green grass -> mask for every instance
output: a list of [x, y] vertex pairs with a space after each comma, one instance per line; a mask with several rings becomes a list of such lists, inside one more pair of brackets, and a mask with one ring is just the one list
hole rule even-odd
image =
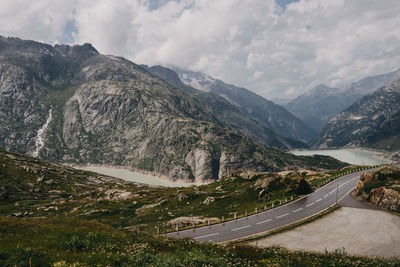
[[[163, 225], [172, 219], [182, 216], [191, 216], [193, 207], [193, 216], [218, 217], [224, 216], [226, 220], [233, 218], [233, 212], [237, 212], [239, 217], [244, 215], [246, 211], [251, 214], [257, 206], [260, 212], [264, 207], [271, 208], [272, 203], [277, 204], [291, 198], [297, 198], [295, 190], [299, 180], [303, 178], [311, 182], [318, 179], [330, 179], [336, 174], [353, 170], [347, 169], [331, 173], [317, 173], [311, 174], [292, 172], [284, 176], [273, 173], [254, 173], [237, 171], [228, 177], [212, 184], [182, 188], [153, 188], [103, 176], [95, 173], [78, 170], [18, 154], [0, 151], [0, 266], [29, 266], [29, 258], [34, 266], [67, 266], [74, 263], [78, 266], [244, 266], [268, 266], [276, 262], [276, 266], [300, 266], [316, 264], [322, 266], [333, 266], [332, 262], [339, 260], [345, 264], [341, 266], [352, 266], [360, 263], [392, 266], [398, 262], [378, 259], [347, 257], [346, 255], [326, 254], [315, 254], [303, 252], [291, 252], [280, 248], [260, 249], [244, 246], [232, 246], [224, 247], [213, 244], [201, 244], [188, 240], [171, 240], [161, 237], [152, 237], [156, 232], [155, 227]], [[126, 199], [108, 197], [114, 192], [131, 193], [130, 197]], [[202, 202], [208, 197], [212, 197], [216, 200], [207, 205]], [[163, 203], [155, 207], [143, 209], [144, 205]], [[259, 198], [259, 193], [263, 188], [267, 192]], [[172, 226], [161, 231], [176, 229]], [[23, 218], [9, 217], [15, 215]]]
[[0, 266], [29, 266], [29, 261], [34, 266], [272, 266], [394, 266], [399, 265], [400, 261], [394, 259], [390, 260], [378, 258], [351, 257], [342, 252], [321, 254], [305, 252], [292, 252], [282, 248], [273, 248], [261, 249], [245, 245], [227, 246], [222, 246], [210, 243], [201, 244], [190, 240], [174, 240], [161, 237], [155, 237], [121, 232], [111, 227], [97, 222], [67, 217], [48, 218], [36, 219], [32, 218], [26, 219], [0, 217]]
[[[309, 175], [293, 172], [285, 176], [281, 176], [273, 173], [248, 173], [239, 170], [224, 179], [211, 184], [185, 188], [154, 188], [121, 181], [113, 180], [95, 173], [77, 170], [39, 160], [26, 156], [0, 151], [0, 178], [3, 188], [8, 191], [9, 197], [5, 200], [0, 202], [0, 215], [7, 216], [14, 213], [24, 213], [29, 217], [46, 216], [77, 216], [84, 219], [95, 220], [119, 229], [136, 226], [139, 231], [153, 234], [157, 232], [155, 227], [161, 227], [162, 232], [176, 230], [172, 224], [165, 229], [164, 225], [173, 219], [185, 216], [193, 216], [208, 217], [215, 217], [227, 221], [234, 218], [234, 212], [239, 217], [255, 213], [255, 209], [262, 211], [298, 198], [295, 189], [299, 178], [304, 178], [309, 181], [314, 188], [322, 185], [337, 175], [356, 169], [348, 167], [339, 171]], [[104, 197], [112, 190], [119, 190], [123, 192], [130, 192], [132, 197], [128, 199], [108, 199]], [[104, 181], [100, 184], [88, 183], [87, 177], [92, 177]], [[158, 203], [165, 200], [161, 205], [151, 208], [139, 210], [145, 205]], [[265, 188], [255, 185], [264, 179], [269, 180]], [[203, 201], [209, 196], [216, 200], [207, 206]], [[261, 198], [259, 194], [263, 188], [265, 193]], [[28, 170], [35, 169], [36, 174]], [[43, 177], [43, 182], [37, 181]], [[46, 183], [52, 180], [54, 183]]]

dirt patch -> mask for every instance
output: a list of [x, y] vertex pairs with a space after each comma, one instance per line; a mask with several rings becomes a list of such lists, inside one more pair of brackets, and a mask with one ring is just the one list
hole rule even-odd
[[301, 226], [293, 230], [272, 236], [252, 243], [254, 245], [265, 247], [276, 245], [284, 247], [293, 250], [306, 250], [318, 252], [333, 251], [344, 248], [347, 253], [355, 255], [377, 256], [390, 257], [400, 257], [400, 216], [395, 215], [381, 210], [372, 210], [344, 207], [321, 219], [309, 224]]

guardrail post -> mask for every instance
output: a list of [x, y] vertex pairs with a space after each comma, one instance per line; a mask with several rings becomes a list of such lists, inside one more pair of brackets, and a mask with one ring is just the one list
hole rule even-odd
[[247, 209], [245, 212], [245, 215], [247, 218], [248, 214]]
[[272, 208], [274, 208], [274, 202], [272, 202]]
[[235, 212], [234, 215], [234, 220], [237, 220], [237, 212]]
[[224, 223], [224, 216], [222, 216], [222, 223]]
[[266, 205], [264, 205], [264, 211], [268, 210], [267, 209]]
[[255, 213], [258, 214], [258, 208], [256, 206], [255, 211]]

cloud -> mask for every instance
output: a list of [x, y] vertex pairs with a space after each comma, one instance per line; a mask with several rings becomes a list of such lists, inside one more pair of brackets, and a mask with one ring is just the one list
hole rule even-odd
[[62, 1], [41, 0], [35, 1], [5, 0], [0, 11], [0, 34], [18, 36], [52, 43], [62, 41], [67, 24], [73, 22], [75, 32], [72, 36], [75, 43], [91, 42], [100, 52], [124, 56], [138, 63], [172, 65], [188, 69], [202, 71], [230, 83], [249, 88], [267, 97], [293, 97], [320, 83], [325, 83], [330, 86], [342, 86], [366, 76], [388, 72], [399, 67], [400, 53], [400, 2], [396, 0], [377, 1], [373, 0], [316, 0], [284, 1], [264, 0], [226, 0], [222, 1], [204, 0], [118, 0], [84, 0]]
[[55, 43], [63, 36], [66, 23], [73, 18], [73, 8], [76, 2], [75, 0], [68, 1], [56, 0], [25, 1], [23, 0], [1, 0], [0, 17], [0, 34], [6, 36], [11, 36], [37, 40], [42, 42]]

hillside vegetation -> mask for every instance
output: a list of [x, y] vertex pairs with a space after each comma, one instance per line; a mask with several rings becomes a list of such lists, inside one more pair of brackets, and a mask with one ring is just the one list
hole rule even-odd
[[311, 172], [309, 177], [307, 173], [289, 172], [285, 175], [280, 175], [276, 173], [257, 173], [237, 171], [213, 184], [183, 188], [158, 188], [129, 182], [95, 173], [78, 170], [61, 165], [50, 163], [36, 158], [0, 150], [0, 215], [22, 217], [39, 217], [72, 216], [87, 219], [93, 219], [120, 229], [124, 228], [128, 230], [156, 233], [156, 227], [160, 227], [162, 231], [175, 228], [171, 221], [177, 220], [181, 226], [185, 226], [185, 221], [182, 217], [192, 216], [192, 208], [195, 217], [204, 222], [205, 218], [213, 218], [211, 222], [217, 222], [221, 220], [223, 215], [226, 220], [233, 217], [234, 211], [241, 215], [247, 212], [254, 212], [255, 208], [259, 210], [272, 207], [305, 193], [304, 188], [300, 186], [305, 178], [314, 187], [331, 177], [334, 172], [326, 173]]
[[[160, 233], [174, 229], [173, 221], [189, 215], [194, 207], [195, 220], [216, 217], [218, 221], [223, 215], [228, 220], [234, 210], [242, 214], [257, 207], [261, 210], [265, 206], [270, 209], [271, 204], [303, 194], [322, 184], [341, 172], [348, 172], [352, 167], [324, 173], [310, 171], [278, 173], [255, 173], [238, 171], [215, 183], [187, 188], [156, 188], [124, 181], [90, 172], [82, 171], [23, 155], [0, 150], [0, 266], [50, 266], [272, 266], [302, 266], [306, 265], [333, 266], [339, 262], [344, 266], [395, 266], [400, 261], [358, 257], [349, 257], [342, 253], [319, 254], [303, 252], [293, 252], [280, 248], [257, 249], [249, 246], [222, 246], [214, 244], [200, 244], [191, 240], [174, 240], [152, 234], [156, 234], [156, 228], [161, 226]], [[185, 226], [185, 222], [181, 220], [181, 227]]]

